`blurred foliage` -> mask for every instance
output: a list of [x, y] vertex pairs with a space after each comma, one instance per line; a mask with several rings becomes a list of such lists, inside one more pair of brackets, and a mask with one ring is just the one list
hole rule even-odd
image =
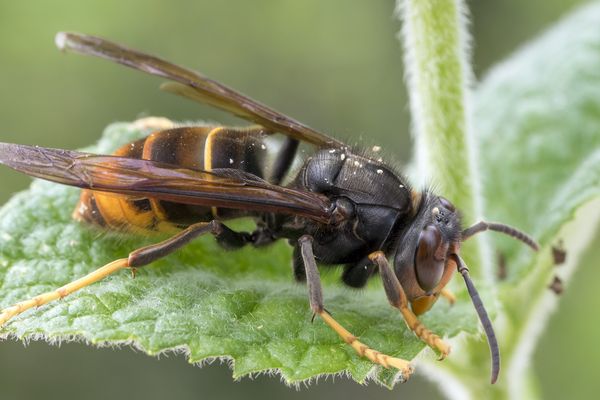
[[[72, 30], [103, 35], [199, 69], [208, 74], [314, 126], [344, 138], [364, 136], [367, 143], [383, 144], [401, 160], [409, 159], [408, 120], [402, 77], [402, 54], [395, 36], [400, 24], [392, 17], [393, 1], [349, 4], [338, 0], [324, 3], [315, 0], [302, 2], [236, 1], [219, 2], [151, 1], [97, 3], [65, 1], [45, 2], [0, 2], [0, 106], [3, 124], [0, 140], [74, 149], [95, 141], [106, 124], [116, 120], [130, 120], [142, 114], [165, 115], [178, 120], [212, 119], [228, 123], [238, 123], [227, 115], [157, 92], [150, 78], [94, 60], [58, 54], [51, 41], [58, 30]], [[65, 397], [82, 397], [85, 393], [108, 390], [106, 381], [114, 382], [110, 389], [124, 398], [128, 393], [160, 395], [160, 383], [178, 388], [182, 397], [209, 392], [262, 396], [277, 393], [315, 398], [333, 395], [387, 397], [422, 395], [431, 398], [430, 388], [423, 388], [414, 381], [389, 394], [379, 388], [357, 389], [354, 384], [317, 385], [307, 392], [289, 393], [275, 380], [268, 379], [227, 386], [229, 372], [214, 368], [192, 369], [179, 359], [163, 363], [125, 351], [111, 353], [68, 345], [66, 350], [49, 349], [37, 343], [30, 351], [3, 342], [0, 349], [3, 392], [37, 397], [42, 393], [60, 393]], [[600, 326], [589, 313], [600, 301], [593, 286], [600, 278], [598, 270], [591, 268], [599, 254], [591, 254], [564, 296], [564, 300], [541, 342], [535, 361], [540, 370], [542, 389], [548, 399], [595, 393], [599, 388], [589, 344], [600, 335]], [[475, 70], [480, 74], [579, 1], [509, 1], [502, 2], [472, 1]], [[3, 186], [0, 198], [6, 200], [11, 193], [28, 185], [28, 180], [3, 168], [0, 172]], [[42, 392], [33, 393], [32, 379]]]

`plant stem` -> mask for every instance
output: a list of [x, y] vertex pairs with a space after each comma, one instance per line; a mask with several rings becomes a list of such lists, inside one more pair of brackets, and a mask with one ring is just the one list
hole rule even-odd
[[[402, 37], [405, 53], [405, 65], [415, 142], [416, 162], [422, 184], [431, 184], [437, 192], [452, 201], [461, 211], [466, 225], [474, 222], [481, 217], [483, 207], [470, 120], [470, 84], [472, 74], [469, 61], [469, 38], [464, 0], [398, 0], [397, 9], [403, 22]], [[468, 371], [475, 365], [480, 365], [484, 353], [487, 359], [487, 350], [470, 341], [462, 349], [461, 357], [453, 362], [445, 361], [444, 370], [436, 379], [450, 397], [461, 396], [457, 393], [474, 396], [477, 392]], [[488, 283], [492, 283], [489, 246], [483, 235], [479, 235], [478, 240], [464, 247], [463, 254], [472, 271], [475, 278], [487, 278]], [[501, 391], [495, 394], [504, 397], [505, 392]], [[477, 373], [476, 378], [481, 379], [481, 373]]]
[[[403, 22], [402, 37], [405, 53], [405, 65], [410, 101], [417, 166], [422, 184], [431, 184], [438, 193], [446, 197], [457, 205], [467, 223], [471, 223], [482, 216], [482, 204], [470, 122], [469, 86], [472, 75], [469, 62], [469, 37], [467, 26], [466, 7], [461, 0], [398, 0], [397, 8]], [[490, 258], [485, 256], [487, 246], [479, 239], [478, 245], [479, 259], [468, 255], [475, 253], [472, 248], [466, 251], [467, 262], [477, 266], [473, 271], [475, 276], [491, 276], [488, 263]]]
[[459, 2], [455, 0], [399, 0], [398, 5], [404, 23], [402, 33], [405, 51], [405, 61], [411, 108], [419, 171], [423, 178], [432, 183], [442, 192], [463, 208], [465, 212], [472, 213], [474, 209], [473, 200], [475, 190], [472, 177], [475, 171], [468, 153], [468, 126], [466, 114], [467, 103], [466, 99], [469, 77], [465, 34], [461, 26], [464, 19], [461, 15]]

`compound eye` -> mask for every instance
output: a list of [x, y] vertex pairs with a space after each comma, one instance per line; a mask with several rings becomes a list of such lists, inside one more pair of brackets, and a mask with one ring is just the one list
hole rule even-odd
[[445, 208], [451, 212], [455, 212], [456, 210], [455, 206], [448, 200], [445, 198], [440, 196], [439, 199], [441, 205]]
[[435, 288], [440, 281], [444, 271], [445, 259], [438, 256], [436, 258], [436, 251], [440, 248], [442, 239], [439, 229], [433, 225], [427, 225], [420, 234], [415, 256], [415, 267], [416, 277], [419, 285], [424, 291], [428, 292]]

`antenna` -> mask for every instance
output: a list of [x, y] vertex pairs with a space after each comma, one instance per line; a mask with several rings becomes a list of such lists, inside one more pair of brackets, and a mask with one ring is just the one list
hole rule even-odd
[[468, 268], [460, 256], [456, 254], [452, 254], [452, 256], [456, 262], [458, 271], [463, 277], [473, 304], [485, 331], [490, 350], [492, 360], [491, 383], [494, 384], [497, 380], [500, 369], [500, 355], [497, 341], [493, 327], [486, 310], [476, 288], [471, 280]]
[[539, 244], [535, 240], [525, 233], [515, 228], [505, 224], [481, 221], [462, 231], [462, 241], [466, 241], [472, 236], [478, 233], [488, 230], [499, 232], [512, 237], [528, 245], [535, 251], [539, 251]]

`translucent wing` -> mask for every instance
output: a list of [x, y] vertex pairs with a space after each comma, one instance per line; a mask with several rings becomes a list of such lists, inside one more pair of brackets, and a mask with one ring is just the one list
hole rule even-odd
[[316, 193], [288, 188], [271, 184], [249, 173], [232, 169], [217, 169], [209, 171], [185, 169], [174, 165], [124, 157], [96, 155], [82, 152], [12, 144], [0, 143], [0, 163], [32, 176], [72, 186], [99, 191], [139, 196], [187, 204], [285, 213], [303, 216], [319, 222], [329, 222], [331, 202], [326, 197]]
[[308, 142], [318, 146], [343, 147], [343, 143], [311, 128], [256, 101], [226, 86], [206, 77], [199, 73], [176, 65], [157, 57], [140, 52], [97, 37], [75, 33], [59, 32], [56, 37], [57, 46], [62, 50], [68, 50], [83, 54], [101, 57], [150, 74], [166, 78], [176, 82], [163, 85], [163, 89], [200, 102], [205, 103], [232, 113], [237, 116], [259, 124], [271, 130], [285, 134], [295, 139]]

